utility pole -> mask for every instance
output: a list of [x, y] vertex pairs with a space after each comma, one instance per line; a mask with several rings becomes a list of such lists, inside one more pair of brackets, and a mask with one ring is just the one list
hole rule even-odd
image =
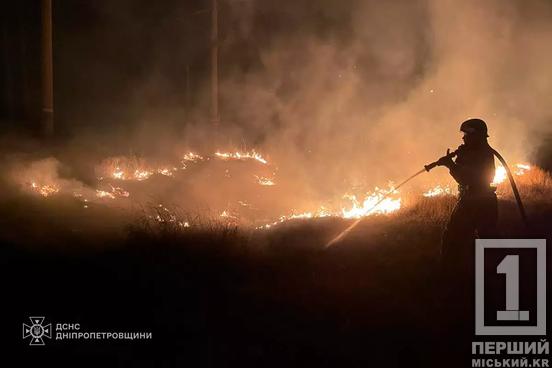
[[187, 119], [188, 123], [190, 119], [191, 103], [191, 99], [190, 72], [190, 65], [188, 62], [186, 65], [186, 83], [185, 104], [186, 119]]
[[52, 136], [54, 132], [54, 116], [53, 93], [53, 78], [52, 25], [52, 0], [42, 0], [42, 116], [42, 132], [48, 137]]
[[212, 0], [211, 19], [212, 17], [211, 40], [211, 120], [213, 125], [217, 127], [219, 123], [218, 98], [218, 7], [217, 0]]

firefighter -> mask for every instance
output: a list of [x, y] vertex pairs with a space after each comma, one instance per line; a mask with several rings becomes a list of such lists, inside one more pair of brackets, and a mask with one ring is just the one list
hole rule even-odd
[[482, 119], [470, 119], [462, 122], [460, 130], [463, 134], [464, 144], [458, 148], [456, 160], [446, 156], [439, 159], [438, 165], [447, 167], [458, 184], [459, 194], [458, 200], [443, 234], [441, 255], [445, 264], [457, 264], [473, 251], [475, 237], [484, 238], [493, 238], [496, 234], [496, 226], [498, 213], [497, 206], [496, 188], [491, 185], [495, 172], [494, 156], [491, 148], [488, 143], [487, 125]]
[[486, 123], [480, 119], [468, 119], [461, 124], [460, 130], [463, 134], [464, 143], [458, 149], [455, 161], [449, 156], [445, 156], [438, 160], [437, 164], [448, 168], [452, 177], [458, 182], [459, 196], [443, 234], [441, 247], [442, 279], [444, 290], [444, 302], [449, 305], [451, 316], [454, 315], [453, 309], [457, 309], [458, 313], [464, 314], [472, 309], [473, 303], [474, 258], [475, 252], [475, 238], [497, 238], [496, 229], [498, 213], [497, 205], [496, 188], [491, 185], [495, 171], [494, 156], [492, 150], [487, 141], [488, 136]]

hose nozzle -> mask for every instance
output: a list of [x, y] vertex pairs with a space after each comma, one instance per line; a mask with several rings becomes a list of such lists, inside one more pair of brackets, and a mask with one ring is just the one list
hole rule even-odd
[[428, 172], [437, 166], [438, 166], [437, 161], [436, 160], [435, 162], [428, 164], [424, 166], [424, 169]]
[[439, 161], [443, 158], [452, 158], [456, 156], [458, 151], [459, 150], [455, 150], [455, 151], [449, 153], [438, 160], [424, 166], [424, 169], [428, 172], [437, 166], [439, 166]]

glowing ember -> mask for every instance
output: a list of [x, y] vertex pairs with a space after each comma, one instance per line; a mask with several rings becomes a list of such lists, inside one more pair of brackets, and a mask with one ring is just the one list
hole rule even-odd
[[119, 180], [133, 180], [142, 181], [148, 179], [153, 173], [152, 171], [143, 169], [136, 169], [133, 174], [129, 174], [117, 166], [115, 169], [111, 174], [112, 178]]
[[305, 219], [320, 218], [332, 216], [332, 213], [328, 211], [322, 206], [319, 211], [313, 212], [295, 213], [285, 216], [281, 216], [277, 221], [257, 227], [257, 229], [268, 229], [272, 227], [290, 220], [299, 219]]
[[[96, 175], [100, 181], [101, 180], [106, 177], [118, 180], [135, 180], [139, 181], [148, 179], [153, 174], [158, 171], [151, 168], [143, 158], [131, 155], [132, 156], [119, 156], [107, 158], [103, 160], [95, 167]], [[160, 168], [160, 170], [166, 167], [173, 167], [171, 166], [165, 165]]]
[[430, 189], [424, 193], [423, 194], [424, 197], [433, 197], [438, 196], [451, 195], [453, 191], [449, 188], [451, 187], [438, 185], [433, 188]]
[[115, 187], [111, 186], [112, 190], [112, 192], [115, 196], [120, 197], [129, 197], [130, 193], [123, 189], [119, 187]]
[[185, 161], [196, 162], [200, 160], [203, 160], [203, 157], [198, 154], [194, 153], [190, 151], [183, 156], [183, 160]]
[[111, 192], [106, 191], [102, 190], [96, 190], [96, 196], [99, 198], [116, 199], [114, 198], [121, 197], [125, 197], [125, 198], [130, 196], [130, 193], [119, 187], [115, 187], [111, 186]]
[[527, 164], [516, 164], [516, 169], [515, 174], [519, 176], [524, 175], [527, 171], [531, 170], [531, 166]]
[[115, 196], [111, 193], [106, 191], [100, 190], [96, 190], [96, 196], [99, 198], [106, 198], [115, 199]]
[[32, 182], [30, 185], [31, 189], [44, 197], [47, 197], [51, 195], [55, 194], [59, 192], [59, 188], [57, 186], [53, 185], [42, 185], [35, 183], [37, 182]]
[[112, 177], [116, 179], [123, 180], [125, 179], [125, 175], [124, 171], [122, 171], [118, 166], [112, 174]]
[[220, 214], [220, 218], [221, 217], [229, 219], [233, 219], [235, 220], [239, 219], [239, 217], [227, 210], [225, 210]]
[[134, 173], [134, 179], [140, 181], [148, 179], [152, 174], [152, 172], [147, 170], [141, 170], [137, 169]]
[[273, 179], [272, 179], [265, 177], [260, 177], [256, 175], [255, 176], [256, 180], [257, 178], [257, 183], [263, 186], [272, 186], [276, 185]]
[[157, 173], [165, 176], [172, 177], [174, 172], [177, 171], [177, 168], [173, 167], [172, 169], [170, 168], [161, 168], [157, 169]]
[[154, 208], [155, 215], [150, 215], [147, 217], [154, 220], [157, 222], [165, 224], [174, 224], [180, 227], [190, 227], [189, 222], [181, 220], [179, 214], [172, 212], [166, 207], [162, 204], [160, 204]]
[[254, 150], [248, 152], [223, 152], [217, 151], [214, 155], [224, 160], [245, 160], [250, 159], [255, 160], [263, 164], [267, 164], [269, 162], [265, 159], [258, 153]]

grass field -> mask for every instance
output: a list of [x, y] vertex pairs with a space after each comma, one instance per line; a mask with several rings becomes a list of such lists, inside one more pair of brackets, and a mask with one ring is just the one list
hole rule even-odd
[[[4, 197], [0, 225], [5, 312], [4, 332], [13, 344], [12, 335], [19, 336], [22, 322], [30, 315], [44, 315], [52, 321], [77, 322], [91, 330], [153, 331], [152, 341], [121, 342], [48, 342], [49, 348], [37, 353], [21, 343], [14, 346], [28, 358], [39, 362], [46, 358], [75, 359], [97, 366], [106, 359], [120, 366], [210, 366], [379, 366], [384, 367], [467, 366], [454, 355], [467, 350], [468, 359], [471, 340], [458, 338], [461, 333], [449, 328], [446, 319], [447, 306], [440, 295], [439, 252], [441, 233], [456, 199], [452, 196], [406, 198], [404, 207], [395, 214], [368, 217], [342, 242], [328, 249], [323, 245], [353, 220], [330, 218], [290, 221], [268, 230], [248, 230], [200, 217], [184, 231], [173, 223], [154, 221], [138, 214], [129, 221], [128, 214], [94, 207], [96, 221], [82, 224], [72, 201], [63, 197], [38, 201], [24, 196], [12, 195]], [[524, 230], [511, 195], [506, 186], [499, 187], [500, 229], [503, 237], [536, 237], [552, 239], [552, 181], [550, 175], [536, 168], [517, 180], [532, 226]]]

